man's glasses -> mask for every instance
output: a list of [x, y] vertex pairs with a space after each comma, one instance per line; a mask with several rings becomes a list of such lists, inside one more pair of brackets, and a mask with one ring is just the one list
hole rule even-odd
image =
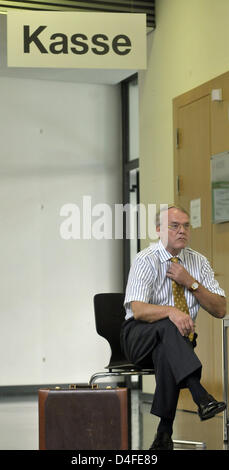
[[173, 231], [179, 231], [179, 230], [182, 226], [184, 230], [187, 231], [188, 231], [190, 227], [190, 223], [189, 222], [182, 224], [177, 223], [173, 222], [175, 223], [171, 223], [171, 225], [168, 225], [168, 228]]

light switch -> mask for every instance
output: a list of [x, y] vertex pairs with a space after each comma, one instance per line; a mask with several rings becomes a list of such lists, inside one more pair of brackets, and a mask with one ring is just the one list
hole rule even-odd
[[211, 91], [211, 95], [212, 101], [222, 101], [222, 89], [214, 89]]

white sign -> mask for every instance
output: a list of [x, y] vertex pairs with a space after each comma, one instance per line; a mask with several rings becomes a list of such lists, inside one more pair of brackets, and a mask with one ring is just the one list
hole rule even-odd
[[200, 228], [201, 226], [201, 199], [199, 198], [190, 201], [190, 220], [192, 228]]
[[16, 12], [8, 12], [7, 21], [7, 45], [8, 67], [15, 67], [91, 68], [115, 69], [146, 69], [146, 14], [76, 12]]
[[226, 151], [219, 154], [213, 155], [211, 158], [211, 170], [212, 192], [212, 219], [213, 223], [221, 223], [229, 221], [229, 151]]
[[228, 186], [224, 188], [217, 188], [213, 189], [213, 206], [214, 210], [213, 215], [214, 216], [213, 221], [215, 223], [220, 223], [224, 222], [229, 221], [229, 183]]
[[229, 151], [226, 151], [219, 154], [213, 155], [211, 157], [211, 178], [212, 182], [228, 182], [229, 180]]

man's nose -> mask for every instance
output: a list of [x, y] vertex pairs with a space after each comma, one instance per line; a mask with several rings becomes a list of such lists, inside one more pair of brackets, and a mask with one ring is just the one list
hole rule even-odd
[[182, 224], [180, 224], [178, 230], [179, 233], [184, 233], [185, 231], [184, 225]]

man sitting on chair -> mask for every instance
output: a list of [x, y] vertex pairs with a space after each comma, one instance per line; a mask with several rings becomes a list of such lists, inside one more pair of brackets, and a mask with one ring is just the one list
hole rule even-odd
[[174, 421], [180, 389], [186, 387], [190, 390], [192, 397], [198, 408], [198, 413], [201, 420], [205, 420], [211, 418], [224, 410], [226, 406], [224, 402], [219, 402], [207, 392], [200, 382], [202, 365], [194, 350], [196, 343], [195, 320], [200, 306], [216, 318], [224, 318], [226, 311], [226, 303], [225, 294], [215, 279], [214, 274], [206, 257], [188, 247], [190, 235], [190, 227], [189, 214], [183, 208], [173, 205], [157, 214], [156, 229], [160, 238], [159, 242], [138, 253], [130, 270], [126, 291], [125, 301], [126, 315], [121, 334], [121, 343], [127, 359], [143, 368], [155, 368], [156, 386], [151, 413], [160, 417], [160, 421], [155, 438], [150, 449], [159, 450], [173, 450], [172, 434]]

